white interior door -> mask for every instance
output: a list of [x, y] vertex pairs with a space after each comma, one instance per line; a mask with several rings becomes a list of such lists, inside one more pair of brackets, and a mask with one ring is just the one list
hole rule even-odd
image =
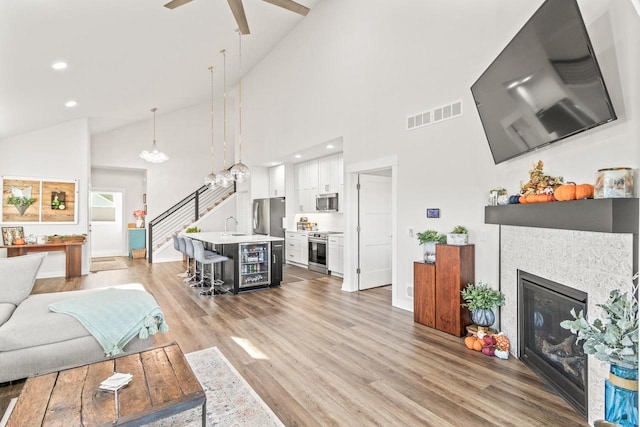
[[391, 177], [374, 175], [359, 174], [359, 289], [362, 290], [392, 284], [392, 211], [391, 207], [392, 193]]
[[125, 227], [123, 215], [123, 193], [114, 191], [91, 191], [90, 200], [91, 236], [91, 257], [120, 256], [124, 256], [128, 254], [125, 234]]

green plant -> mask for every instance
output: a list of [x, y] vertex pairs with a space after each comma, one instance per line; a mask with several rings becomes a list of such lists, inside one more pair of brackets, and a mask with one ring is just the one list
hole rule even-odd
[[7, 204], [13, 205], [16, 206], [29, 206], [35, 202], [35, 198], [30, 198], [19, 196], [10, 196], [7, 200]]
[[[619, 290], [610, 291], [609, 299], [606, 304], [595, 304], [603, 310], [603, 320], [596, 319], [591, 323], [585, 318], [582, 309], [576, 316], [575, 309], [570, 310], [573, 320], [565, 320], [560, 323], [561, 327], [569, 330], [578, 337], [578, 341], [584, 340], [583, 349], [586, 354], [593, 354], [599, 360], [630, 369], [638, 369], [638, 301], [635, 295], [629, 297], [627, 293], [621, 294]], [[639, 276], [635, 274], [634, 281]]]
[[454, 227], [454, 228], [451, 232], [451, 234], [468, 234], [468, 231], [464, 226], [458, 225]]
[[441, 234], [434, 230], [425, 230], [427, 231], [417, 233], [417, 238], [420, 244], [423, 244], [429, 242], [446, 243], [446, 235]]
[[186, 233], [196, 233], [202, 231], [197, 227], [190, 227], [185, 230]]
[[494, 309], [501, 306], [505, 303], [505, 295], [500, 291], [489, 288], [486, 284], [479, 282], [477, 285], [469, 283], [461, 292], [462, 298], [466, 301], [461, 306], [466, 307], [471, 311], [474, 311], [480, 309]]

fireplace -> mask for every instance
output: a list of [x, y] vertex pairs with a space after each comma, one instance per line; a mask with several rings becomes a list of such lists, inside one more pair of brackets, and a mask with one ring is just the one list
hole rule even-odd
[[571, 319], [570, 310], [587, 312], [587, 294], [583, 292], [520, 270], [518, 270], [518, 281], [519, 345], [518, 352], [519, 358], [531, 369], [542, 378], [582, 415], [587, 416], [588, 377], [587, 358], [582, 348], [582, 343], [576, 344], [576, 336], [569, 331], [560, 327], [560, 321]]

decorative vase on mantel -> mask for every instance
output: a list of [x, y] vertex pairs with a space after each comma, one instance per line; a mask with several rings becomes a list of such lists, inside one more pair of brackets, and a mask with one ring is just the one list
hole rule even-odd
[[623, 427], [637, 427], [639, 422], [638, 409], [638, 369], [627, 368], [611, 364], [610, 367], [609, 379], [605, 380], [605, 420], [614, 423]]
[[136, 224], [136, 228], [144, 228], [144, 219], [142, 218], [137, 218], [135, 224]]

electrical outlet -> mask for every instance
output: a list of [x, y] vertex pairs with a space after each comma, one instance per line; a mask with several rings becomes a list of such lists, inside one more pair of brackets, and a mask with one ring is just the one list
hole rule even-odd
[[412, 285], [408, 285], [406, 289], [407, 296], [409, 297], [413, 297], [413, 290], [414, 290]]
[[413, 227], [409, 227], [407, 231], [409, 237], [414, 237], [414, 231]]
[[482, 231], [480, 234], [480, 241], [487, 241], [488, 239], [488, 233], [486, 231]]

